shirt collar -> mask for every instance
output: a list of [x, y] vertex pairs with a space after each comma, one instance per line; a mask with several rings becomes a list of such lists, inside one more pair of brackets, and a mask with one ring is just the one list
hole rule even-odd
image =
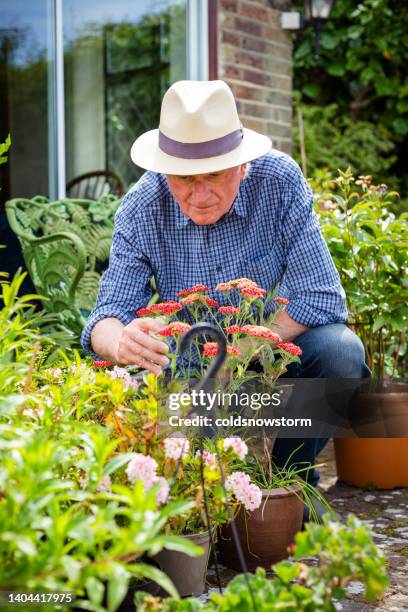
[[[230, 217], [231, 215], [235, 214], [241, 217], [247, 217], [247, 205], [245, 196], [244, 191], [241, 187], [226, 217]], [[186, 227], [186, 226], [191, 219], [181, 211], [180, 207], [173, 197], [174, 196], [169, 195], [172, 201], [176, 212], [176, 228], [179, 229]]]

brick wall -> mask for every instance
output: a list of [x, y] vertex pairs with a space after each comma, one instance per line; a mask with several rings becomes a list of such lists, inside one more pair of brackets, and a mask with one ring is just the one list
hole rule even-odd
[[291, 34], [280, 29], [280, 10], [290, 10], [290, 0], [218, 0], [218, 76], [230, 85], [237, 100], [238, 110], [244, 126], [268, 135], [272, 140], [274, 147], [287, 153], [291, 153], [291, 137], [292, 115], [291, 103], [292, 81], [292, 53]]

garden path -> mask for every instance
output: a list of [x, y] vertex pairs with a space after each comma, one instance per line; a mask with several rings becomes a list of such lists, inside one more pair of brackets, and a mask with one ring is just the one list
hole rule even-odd
[[[408, 611], [408, 489], [382, 490], [369, 490], [356, 488], [337, 482], [333, 445], [331, 441], [319, 457], [319, 463], [323, 464], [319, 470], [321, 475], [320, 487], [335, 510], [344, 520], [350, 512], [369, 522], [373, 529], [375, 542], [383, 551], [387, 561], [390, 583], [382, 601], [371, 604], [365, 603], [362, 597], [362, 584], [358, 582], [351, 583], [348, 588], [348, 598], [336, 603], [336, 609], [340, 612], [368, 612], [374, 610], [386, 612], [401, 612]], [[223, 585], [227, 584], [236, 573], [223, 567], [221, 572]], [[214, 568], [210, 566], [208, 574], [209, 591], [214, 591], [215, 575]]]

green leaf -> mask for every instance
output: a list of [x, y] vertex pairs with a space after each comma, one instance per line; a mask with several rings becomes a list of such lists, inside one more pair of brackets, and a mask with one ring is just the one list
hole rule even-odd
[[373, 326], [373, 333], [377, 332], [379, 329], [385, 326], [389, 323], [388, 318], [388, 317], [382, 314], [377, 317], [374, 321]]
[[327, 69], [328, 73], [334, 76], [342, 76], [344, 75], [346, 71], [345, 64], [343, 63], [334, 63], [330, 65], [329, 65]]
[[406, 120], [400, 117], [398, 117], [392, 121], [392, 125], [396, 133], [403, 136], [407, 134], [408, 132], [408, 120]]
[[299, 566], [289, 561], [283, 561], [274, 565], [273, 570], [284, 583], [288, 584], [299, 576], [300, 570]]
[[318, 96], [320, 92], [320, 88], [317, 84], [313, 83], [307, 83], [303, 88], [303, 93], [308, 97], [313, 99], [317, 97]]
[[107, 596], [108, 610], [114, 612], [122, 602], [127, 593], [130, 575], [128, 571], [124, 569], [121, 565], [116, 564], [110, 567], [110, 572], [111, 576], [108, 583]]
[[172, 582], [165, 573], [153, 566], [143, 563], [139, 563], [135, 565], [128, 565], [128, 567], [132, 572], [136, 576], [138, 576], [152, 580], [160, 586], [172, 597], [178, 600], [179, 598], [178, 592]]

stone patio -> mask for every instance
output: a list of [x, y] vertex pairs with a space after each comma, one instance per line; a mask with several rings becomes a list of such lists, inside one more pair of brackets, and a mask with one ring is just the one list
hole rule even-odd
[[[392, 612], [402, 612], [408, 609], [408, 489], [382, 490], [368, 490], [356, 488], [337, 482], [333, 445], [331, 441], [319, 457], [319, 464], [323, 464], [319, 469], [321, 476], [320, 488], [341, 518], [346, 518], [350, 512], [367, 521], [372, 527], [376, 544], [382, 549], [386, 557], [390, 583], [383, 600], [370, 604], [365, 603], [362, 596], [363, 586], [360, 582], [352, 582], [348, 588], [349, 595], [347, 599], [336, 603], [336, 609], [342, 612], [367, 612], [373, 610]], [[226, 585], [236, 572], [221, 567], [222, 584]], [[208, 574], [209, 592], [218, 590], [214, 587], [215, 579], [215, 569], [210, 566]]]

